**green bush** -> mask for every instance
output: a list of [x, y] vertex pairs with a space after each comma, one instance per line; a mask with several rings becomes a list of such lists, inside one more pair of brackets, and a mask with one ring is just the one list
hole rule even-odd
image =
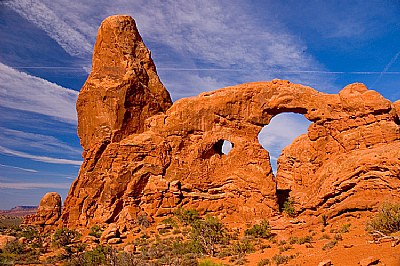
[[223, 266], [223, 264], [214, 262], [212, 260], [208, 259], [204, 260], [201, 260], [198, 265], [199, 266]]
[[67, 228], [61, 228], [59, 229], [58, 229], [54, 232], [52, 240], [52, 244], [57, 247], [65, 247], [68, 245], [72, 244], [72, 243], [80, 238], [80, 233], [74, 230], [71, 230]]
[[367, 227], [368, 230], [376, 230], [381, 232], [385, 234], [389, 234], [394, 233], [400, 231], [400, 204], [385, 203], [380, 209], [378, 213], [374, 216], [368, 224]]
[[272, 229], [268, 221], [267, 220], [263, 220], [260, 224], [256, 224], [252, 226], [252, 228], [245, 230], [245, 235], [248, 236], [252, 236], [261, 238], [268, 239], [272, 237]]
[[348, 233], [350, 230], [349, 229], [351, 225], [352, 224], [344, 224], [340, 230], [339, 229], [339, 233]]
[[301, 238], [297, 237], [291, 237], [289, 238], [289, 242], [291, 245], [296, 244], [302, 245], [307, 243], [311, 243], [313, 239], [312, 236], [308, 235], [310, 236], [300, 237]]
[[206, 216], [206, 220], [196, 220], [192, 225], [192, 229], [191, 233], [189, 237], [196, 245], [201, 247], [205, 253], [213, 256], [216, 251], [217, 244], [223, 244], [226, 240], [226, 231], [225, 227], [217, 218], [210, 216]]
[[289, 198], [284, 203], [283, 208], [283, 212], [287, 214], [290, 217], [295, 217], [297, 214], [294, 205], [295, 203], [293, 199]]
[[232, 249], [233, 254], [235, 254], [240, 257], [246, 254], [251, 253], [255, 251], [254, 245], [247, 239], [243, 239], [240, 241], [238, 241], [233, 244]]
[[161, 223], [169, 225], [176, 229], [179, 228], [179, 227], [176, 220], [171, 217], [169, 217], [167, 218], [162, 220]]
[[277, 265], [285, 264], [289, 262], [291, 260], [295, 258], [295, 255], [289, 255], [291, 256], [279, 254], [275, 254], [272, 258], [272, 261]]
[[89, 233], [87, 233], [91, 236], [93, 236], [97, 238], [100, 238], [103, 232], [103, 231], [99, 225], [95, 225], [91, 227]]
[[17, 241], [11, 241], [13, 242], [8, 242], [0, 252], [0, 265], [4, 265], [27, 264], [34, 264], [38, 263], [39, 257], [39, 253], [34, 250], [31, 249], [25, 245]]
[[199, 214], [196, 210], [190, 209], [178, 208], [175, 212], [175, 214], [179, 221], [186, 225], [193, 225], [196, 221], [200, 220]]

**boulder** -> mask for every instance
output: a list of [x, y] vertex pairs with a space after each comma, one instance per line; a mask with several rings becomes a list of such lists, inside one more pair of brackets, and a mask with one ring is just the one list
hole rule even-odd
[[13, 242], [17, 240], [16, 237], [12, 236], [4, 235], [0, 235], [0, 250], [4, 248], [7, 244]]
[[108, 243], [109, 240], [113, 238], [118, 238], [119, 240], [120, 233], [117, 224], [113, 223], [112, 223], [105, 229], [100, 238], [100, 242], [103, 243]]
[[38, 208], [36, 214], [25, 216], [24, 220], [24, 224], [37, 225], [44, 227], [45, 226], [51, 226], [55, 225], [58, 221], [60, 217], [62, 204], [61, 200], [61, 196], [56, 192], [47, 192], [41, 200]]

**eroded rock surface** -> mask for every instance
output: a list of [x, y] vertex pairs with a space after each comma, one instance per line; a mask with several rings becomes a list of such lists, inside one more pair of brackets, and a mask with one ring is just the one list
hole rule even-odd
[[[78, 131], [84, 151], [84, 161], [78, 177], [73, 184], [66, 200], [61, 222], [70, 227], [88, 226], [107, 223], [129, 228], [169, 214], [179, 207], [194, 208], [203, 213], [211, 213], [226, 221], [247, 222], [254, 219], [264, 219], [278, 212], [277, 190], [287, 190], [295, 200], [297, 211], [317, 213], [329, 211], [332, 216], [348, 211], [373, 208], [384, 198], [400, 200], [399, 181], [400, 142], [398, 102], [393, 104], [374, 91], [368, 90], [363, 84], [351, 84], [335, 95], [325, 94], [308, 87], [281, 80], [243, 84], [179, 100], [172, 105], [169, 95], [157, 77], [154, 64], [138, 33], [133, 19], [127, 16], [113, 16], [105, 20], [100, 28], [93, 56], [93, 69], [80, 94], [77, 105], [79, 120]], [[272, 173], [268, 153], [258, 142], [258, 133], [274, 116], [286, 112], [300, 113], [312, 122], [308, 132], [286, 148], [280, 158], [277, 178]], [[222, 153], [223, 140], [229, 141], [234, 145], [228, 156]]]
[[47, 192], [41, 200], [36, 214], [29, 215], [24, 218], [24, 223], [27, 224], [38, 225], [43, 227], [55, 225], [58, 221], [60, 217], [62, 204], [61, 197], [57, 192]]

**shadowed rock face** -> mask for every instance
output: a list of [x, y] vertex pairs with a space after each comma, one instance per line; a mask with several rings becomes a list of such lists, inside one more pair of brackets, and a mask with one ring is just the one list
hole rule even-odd
[[[318, 92], [311, 88], [280, 80], [244, 84], [177, 101], [172, 106], [169, 94], [159, 80], [149, 52], [142, 42], [133, 19], [127, 16], [113, 16], [106, 19], [100, 27], [93, 57], [93, 70], [80, 93], [77, 105], [79, 123], [78, 131], [84, 151], [84, 161], [78, 177], [72, 185], [63, 209], [62, 224], [73, 227], [105, 223], [115, 223], [121, 226], [134, 227], [137, 216], [145, 214], [150, 218], [161, 217], [173, 212], [177, 207], [194, 208], [203, 213], [210, 213], [228, 221], [244, 222], [253, 219], [267, 218], [278, 211], [277, 189], [290, 191], [299, 212], [318, 214], [328, 211], [331, 216], [354, 210], [374, 208], [384, 198], [399, 200], [400, 194], [400, 155], [399, 108], [376, 92], [369, 90], [362, 84], [350, 84], [338, 94], [331, 95]], [[276, 179], [273, 175], [268, 153], [258, 142], [258, 133], [274, 116], [286, 112], [300, 113], [313, 122], [307, 134], [301, 136], [284, 150], [278, 161], [279, 165]], [[234, 145], [228, 156], [221, 152], [223, 140], [229, 141]]]

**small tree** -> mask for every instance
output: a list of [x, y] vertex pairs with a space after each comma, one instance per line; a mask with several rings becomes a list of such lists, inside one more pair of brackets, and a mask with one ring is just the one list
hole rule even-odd
[[296, 211], [294, 206], [294, 202], [295, 203], [293, 199], [290, 198], [288, 199], [284, 202], [283, 208], [283, 212], [287, 214], [290, 217], [295, 217], [296, 215]]
[[210, 216], [206, 216], [206, 220], [198, 220], [192, 224], [192, 232], [190, 236], [191, 240], [200, 244], [204, 252], [213, 256], [216, 251], [216, 246], [225, 242], [226, 236], [226, 231], [225, 227], [217, 218]]
[[254, 227], [248, 229], [245, 231], [245, 235], [263, 238], [267, 239], [272, 237], [271, 227], [268, 221], [267, 220], [263, 220], [260, 224], [256, 224], [252, 226]]

